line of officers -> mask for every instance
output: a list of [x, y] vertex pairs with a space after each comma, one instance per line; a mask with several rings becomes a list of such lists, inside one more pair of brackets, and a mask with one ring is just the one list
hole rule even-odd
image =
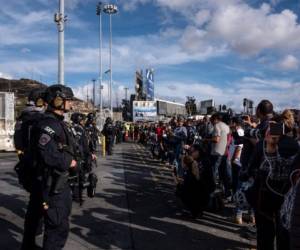
[[[18, 118], [16, 123], [14, 139], [19, 161], [15, 167], [19, 182], [30, 195], [25, 219], [23, 240], [21, 250], [28, 250], [40, 249], [36, 244], [36, 237], [44, 227], [43, 250], [61, 250], [65, 245], [69, 231], [69, 217], [71, 212], [72, 200], [78, 201], [82, 206], [85, 196], [94, 197], [98, 178], [92, 171], [97, 165], [97, 159], [96, 154], [100, 132], [97, 128], [95, 115], [91, 113], [86, 116], [80, 113], [72, 113], [71, 118], [72, 124], [65, 121], [65, 114], [71, 111], [73, 96], [72, 89], [62, 85], [53, 85], [43, 89], [34, 90], [29, 94], [27, 105]], [[115, 130], [111, 119], [107, 119], [102, 132], [106, 137], [106, 142], [108, 154], [112, 154], [112, 148]], [[82, 192], [86, 189], [86, 195]]]

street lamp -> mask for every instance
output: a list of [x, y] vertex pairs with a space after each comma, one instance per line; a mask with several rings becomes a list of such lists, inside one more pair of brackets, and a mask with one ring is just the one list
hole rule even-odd
[[101, 2], [99, 2], [96, 7], [96, 15], [99, 16], [99, 84], [100, 104], [100, 112], [102, 112], [102, 107], [103, 109], [102, 102], [102, 91], [103, 87], [102, 82], [103, 78], [102, 77], [102, 19], [103, 3]]
[[111, 112], [111, 116], [113, 116], [113, 111], [112, 94], [112, 15], [116, 14], [118, 11], [118, 7], [114, 4], [105, 4], [103, 9], [104, 13], [108, 14], [109, 15], [110, 23], [110, 60], [109, 59], [110, 65], [110, 79], [109, 92], [110, 106]]

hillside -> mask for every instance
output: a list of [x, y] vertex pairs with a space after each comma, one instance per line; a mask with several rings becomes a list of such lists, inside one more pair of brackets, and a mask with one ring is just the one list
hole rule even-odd
[[44, 84], [34, 80], [26, 79], [15, 80], [11, 80], [0, 78], [0, 91], [3, 92], [10, 92], [8, 91], [14, 92], [17, 98], [23, 98], [27, 96], [28, 96], [29, 92], [34, 89], [37, 89], [46, 87], [47, 85]]
[[[43, 83], [33, 80], [29, 79], [11, 80], [0, 78], [0, 92], [11, 92], [15, 93], [15, 97], [16, 101], [15, 100], [16, 108], [16, 115], [18, 115], [22, 109], [23, 109], [26, 104], [27, 100], [27, 97], [31, 90], [36, 89], [44, 88], [48, 86], [47, 85]], [[92, 104], [79, 99], [75, 98], [73, 106], [73, 110], [75, 111], [82, 112], [86, 113], [92, 111]]]

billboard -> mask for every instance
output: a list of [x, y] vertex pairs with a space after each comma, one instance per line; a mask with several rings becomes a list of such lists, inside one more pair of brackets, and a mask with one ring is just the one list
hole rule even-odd
[[136, 71], [135, 81], [136, 81], [135, 87], [136, 93], [136, 99], [139, 100], [146, 100], [146, 96], [145, 92], [144, 94], [145, 90], [143, 75], [143, 71]]
[[161, 100], [157, 100], [157, 105], [158, 115], [162, 115], [168, 117], [179, 115], [186, 115], [186, 109], [184, 104], [167, 101]]
[[146, 88], [145, 90], [148, 102], [149, 101], [153, 101], [154, 99], [154, 70], [152, 69], [147, 69], [146, 72], [146, 81], [145, 86], [146, 84], [145, 88]]
[[152, 121], [156, 120], [157, 116], [157, 106], [155, 101], [134, 101], [133, 104], [133, 121]]
[[200, 102], [200, 114], [206, 114], [208, 113], [208, 109], [211, 108], [215, 106], [215, 104], [213, 99], [209, 99], [211, 100], [205, 100]]

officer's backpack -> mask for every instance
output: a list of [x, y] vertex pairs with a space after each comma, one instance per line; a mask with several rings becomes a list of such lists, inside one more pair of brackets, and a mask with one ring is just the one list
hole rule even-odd
[[36, 147], [38, 140], [37, 136], [39, 135], [37, 123], [43, 118], [43, 114], [38, 112], [32, 112], [35, 113], [31, 115], [30, 118], [23, 121], [20, 128], [15, 136], [15, 140], [19, 141], [23, 146], [22, 151], [19, 155], [19, 161], [14, 168], [17, 174], [19, 184], [23, 186], [26, 191], [31, 192], [33, 187], [34, 182], [37, 178], [38, 173], [37, 162], [37, 152]]

